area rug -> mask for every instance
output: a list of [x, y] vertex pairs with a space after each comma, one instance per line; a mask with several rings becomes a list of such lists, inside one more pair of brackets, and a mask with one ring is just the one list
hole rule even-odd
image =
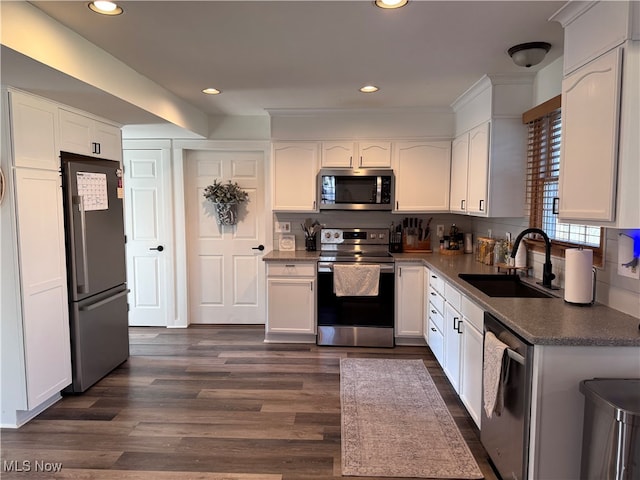
[[342, 422], [342, 474], [348, 476], [365, 476], [472, 479], [484, 478], [478, 466], [424, 365], [421, 360], [353, 359], [341, 359], [340, 371]]

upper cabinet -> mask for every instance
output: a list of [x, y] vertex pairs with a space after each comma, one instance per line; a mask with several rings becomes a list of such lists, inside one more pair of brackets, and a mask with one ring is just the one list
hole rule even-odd
[[520, 217], [524, 215], [526, 170], [526, 126], [522, 123], [521, 114], [531, 107], [533, 76], [485, 76], [454, 102], [453, 106], [456, 116], [456, 137], [452, 143], [452, 157], [449, 211], [485, 217]]
[[449, 184], [451, 157], [451, 144], [447, 140], [437, 142], [399, 142], [395, 144], [394, 172], [396, 179], [396, 197], [395, 212], [447, 212], [449, 207]]
[[563, 131], [559, 185], [559, 217], [561, 221], [620, 228], [640, 228], [640, 191], [637, 186], [640, 176], [640, 137], [638, 133], [640, 126], [640, 88], [640, 4], [636, 2], [580, 2], [575, 6], [572, 1], [556, 13], [553, 18], [561, 23], [565, 29], [564, 77], [562, 87], [562, 111]]
[[12, 126], [11, 132], [15, 166], [58, 171], [60, 166], [57, 134], [58, 130], [58, 107], [55, 103], [25, 93], [11, 90], [9, 94], [9, 106]]
[[343, 141], [339, 142], [322, 142], [322, 155], [321, 164], [322, 168], [391, 168], [391, 142], [385, 141], [361, 141], [357, 142], [349, 141]]
[[121, 132], [119, 127], [64, 109], [60, 109], [60, 150], [102, 158], [110, 160], [121, 161], [122, 157]]
[[319, 165], [318, 158], [319, 146], [317, 142], [277, 142], [273, 144], [272, 167], [272, 207], [274, 211], [311, 212], [317, 212], [316, 197], [316, 182]]

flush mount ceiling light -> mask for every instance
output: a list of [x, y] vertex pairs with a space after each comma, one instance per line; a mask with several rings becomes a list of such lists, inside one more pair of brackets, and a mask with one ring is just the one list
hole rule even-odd
[[374, 3], [376, 7], [387, 9], [395, 9], [400, 8], [404, 6], [408, 3], [408, 0], [375, 0]]
[[508, 53], [516, 65], [526, 67], [528, 68], [541, 62], [544, 58], [551, 47], [550, 43], [542, 42], [530, 42], [517, 45], [509, 48]]
[[378, 91], [379, 89], [379, 87], [372, 85], [365, 85], [359, 89], [360, 92], [365, 93], [373, 93]]
[[222, 93], [222, 91], [218, 89], [211, 87], [210, 87], [202, 90], [203, 93], [209, 95], [217, 95], [221, 93]]
[[105, 15], [109, 15], [113, 16], [122, 14], [124, 10], [115, 3], [110, 1], [101, 0], [97, 0], [88, 4], [88, 7], [93, 11], [100, 14]]

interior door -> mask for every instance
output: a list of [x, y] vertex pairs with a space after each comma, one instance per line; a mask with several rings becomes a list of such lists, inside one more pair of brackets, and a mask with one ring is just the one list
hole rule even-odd
[[127, 239], [126, 249], [127, 281], [130, 290], [129, 299], [129, 325], [134, 326], [167, 326], [172, 324], [171, 313], [174, 309], [174, 288], [173, 261], [174, 253], [171, 195], [170, 150], [168, 145], [164, 148], [144, 143], [128, 141], [123, 152], [123, 158], [125, 169], [125, 224]]
[[[262, 260], [263, 251], [256, 248], [265, 243], [264, 187], [263, 183], [264, 151], [210, 150], [186, 150], [185, 155], [185, 199], [187, 234], [189, 295], [189, 323], [212, 324], [265, 324], [265, 266]], [[240, 204], [238, 212], [238, 224], [231, 226], [221, 226], [217, 224], [212, 203], [206, 200], [203, 195], [204, 188], [215, 180], [237, 182], [249, 195], [248, 201]]]

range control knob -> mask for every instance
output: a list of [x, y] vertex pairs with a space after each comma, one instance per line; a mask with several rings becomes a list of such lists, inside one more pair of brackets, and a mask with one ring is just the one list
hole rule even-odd
[[335, 232], [334, 234], [334, 238], [338, 239], [339, 237], [340, 239], [340, 234], [339, 232]]
[[326, 232], [325, 234], [325, 238], [329, 239], [331, 238], [331, 234], [330, 232]]

